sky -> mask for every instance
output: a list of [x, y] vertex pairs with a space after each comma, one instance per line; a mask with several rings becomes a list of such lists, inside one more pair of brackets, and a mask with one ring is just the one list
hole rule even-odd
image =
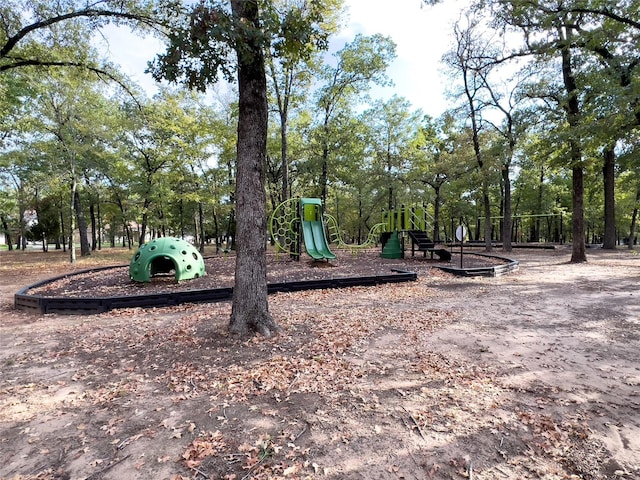
[[[414, 108], [436, 117], [446, 110], [448, 104], [445, 93], [446, 80], [441, 71], [440, 61], [443, 54], [452, 46], [452, 24], [457, 19], [461, 0], [449, 0], [437, 6], [423, 6], [420, 0], [345, 0], [348, 11], [348, 19], [344, 28], [332, 41], [331, 46], [337, 50], [353, 39], [356, 34], [371, 35], [378, 33], [391, 37], [396, 44], [396, 57], [387, 72], [395, 86], [382, 88], [376, 87], [371, 92], [371, 97], [386, 99], [395, 94], [408, 100]], [[150, 37], [142, 38], [123, 28], [110, 27], [106, 30], [109, 43], [99, 43], [100, 52], [108, 55], [114, 62], [119, 63], [124, 72], [149, 92], [155, 91], [155, 83], [151, 76], [143, 73], [148, 61], [163, 48], [159, 40]]]
[[447, 81], [442, 74], [441, 57], [452, 46], [452, 24], [458, 17], [460, 2], [453, 0], [448, 0], [437, 6], [422, 6], [422, 0], [347, 0], [350, 20], [335, 41], [344, 43], [350, 41], [358, 33], [369, 35], [379, 33], [391, 37], [396, 44], [397, 57], [391, 65], [387, 72], [395, 85], [383, 89], [377, 88], [372, 91], [372, 96], [376, 98], [388, 98], [394, 94], [406, 98], [416, 110], [418, 108], [435, 117], [444, 112], [448, 108], [445, 89]]

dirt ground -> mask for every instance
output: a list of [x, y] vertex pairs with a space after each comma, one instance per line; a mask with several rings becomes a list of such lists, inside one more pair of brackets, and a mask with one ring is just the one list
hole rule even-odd
[[[417, 282], [271, 295], [269, 309], [284, 331], [276, 338], [231, 339], [226, 334], [230, 303], [187, 305], [168, 308], [120, 310], [93, 316], [36, 315], [13, 310], [13, 294], [26, 285], [73, 270], [61, 253], [0, 252], [0, 479], [464, 479], [640, 479], [640, 255], [627, 250], [609, 251], [589, 249], [587, 264], [569, 264], [570, 251], [565, 246], [554, 250], [515, 250], [509, 256], [520, 261], [520, 270], [498, 278], [459, 278], [435, 269], [430, 261], [410, 260], [419, 274]], [[376, 255], [355, 257], [341, 252], [335, 266], [321, 269], [329, 274], [342, 268], [354, 274], [383, 260]], [[118, 255], [102, 251], [74, 268], [120, 264]], [[299, 262], [304, 275], [319, 274], [306, 262]], [[207, 277], [225, 277], [221, 270]]]

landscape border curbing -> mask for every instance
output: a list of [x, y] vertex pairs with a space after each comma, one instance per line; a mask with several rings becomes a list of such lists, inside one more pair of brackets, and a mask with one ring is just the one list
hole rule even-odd
[[[47, 279], [25, 287], [14, 295], [14, 309], [34, 312], [42, 314], [54, 313], [65, 314], [97, 314], [124, 308], [174, 306], [187, 303], [200, 303], [228, 301], [232, 299], [233, 287], [160, 293], [141, 295], [101, 297], [51, 297], [28, 294], [29, 290], [63, 279], [82, 274], [123, 267], [122, 265], [88, 269]], [[318, 289], [327, 289], [360, 286], [373, 286], [386, 283], [397, 283], [417, 280], [417, 273], [392, 269], [393, 274], [358, 277], [349, 277], [275, 283], [268, 284], [268, 293], [291, 292]], [[496, 266], [463, 268], [441, 265], [433, 265], [433, 267], [458, 276], [479, 276], [496, 277], [519, 269], [519, 261], [504, 257], [473, 252], [467, 254], [503, 260], [508, 263]]]
[[486, 254], [473, 252], [466, 255], [472, 255], [502, 260], [506, 262], [504, 265], [481, 267], [458, 268], [456, 267], [440, 265], [434, 265], [434, 267], [446, 272], [461, 276], [465, 276], [469, 277], [474, 276], [478, 276], [497, 277], [519, 269], [519, 263], [517, 260], [496, 255]]
[[[103, 313], [116, 309], [142, 307], [159, 307], [174, 306], [186, 303], [195, 303], [218, 302], [231, 300], [233, 293], [233, 287], [160, 293], [141, 295], [102, 297], [51, 297], [27, 294], [29, 290], [63, 279], [77, 275], [115, 268], [122, 268], [122, 266], [112, 266], [84, 270], [48, 279], [23, 288], [14, 295], [14, 307], [18, 310], [29, 311], [44, 314], [52, 313], [69, 314], [94, 314]], [[358, 277], [349, 277], [315, 280], [285, 282], [268, 284], [268, 293], [289, 292], [318, 289], [343, 288], [357, 286], [373, 286], [385, 283], [395, 283], [413, 281], [417, 281], [417, 273], [392, 269], [393, 274]]]

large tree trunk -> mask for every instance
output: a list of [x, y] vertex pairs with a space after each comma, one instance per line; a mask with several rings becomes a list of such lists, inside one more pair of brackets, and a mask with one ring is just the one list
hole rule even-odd
[[91, 254], [91, 249], [88, 238], [88, 228], [86, 220], [82, 209], [80, 200], [79, 191], [75, 188], [74, 195], [74, 199], [73, 203], [76, 217], [77, 221], [77, 225], [79, 233], [81, 252], [81, 257], [90, 256]]
[[10, 251], [14, 250], [13, 249], [9, 227], [6, 217], [4, 215], [0, 215], [2, 225], [2, 229], [5, 236], [5, 241], [8, 247], [9, 252]]
[[603, 249], [616, 249], [617, 238], [616, 233], [615, 204], [615, 159], [616, 159], [614, 147], [610, 145], [604, 153], [603, 175], [604, 185], [604, 232]]
[[631, 223], [630, 226], [630, 231], [628, 245], [628, 249], [633, 249], [635, 244], [636, 229], [637, 225], [638, 211], [638, 204], [640, 204], [640, 184], [637, 189], [635, 205], [633, 210]]
[[578, 91], [577, 82], [572, 68], [571, 49], [571, 36], [572, 32], [568, 26], [565, 35], [559, 26], [558, 30], [559, 38], [564, 41], [561, 50], [563, 80], [567, 96], [567, 120], [571, 131], [570, 150], [573, 189], [572, 200], [572, 250], [571, 263], [587, 262], [584, 229], [584, 175], [582, 161], [582, 149], [578, 138], [579, 134], [577, 131], [580, 123], [581, 112], [578, 97]]
[[503, 248], [503, 252], [511, 252], [512, 250], [511, 236], [512, 224], [511, 187], [510, 178], [510, 168], [509, 164], [505, 164], [502, 169], [502, 173], [504, 192], [504, 202], [502, 230], [502, 235], [501, 233]]
[[[279, 328], [268, 311], [266, 264], [266, 195], [265, 191], [266, 149], [268, 113], [266, 76], [263, 50], [258, 37], [245, 38], [238, 56], [239, 114], [238, 122], [236, 200], [237, 209], [236, 232], [237, 253], [236, 257], [235, 282], [229, 330], [231, 334], [243, 336], [253, 331], [268, 336], [278, 332]], [[244, 0], [230, 0], [235, 21], [243, 21], [259, 29], [259, 18], [258, 3]]]

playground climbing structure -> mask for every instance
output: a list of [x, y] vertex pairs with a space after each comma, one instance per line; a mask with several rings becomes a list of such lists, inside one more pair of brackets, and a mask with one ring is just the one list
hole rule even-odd
[[172, 237], [161, 237], [142, 245], [133, 256], [129, 268], [130, 278], [137, 282], [149, 282], [151, 277], [174, 272], [176, 281], [192, 279], [205, 275], [205, 264], [201, 255], [195, 247], [183, 239]]
[[298, 258], [301, 252], [301, 238], [304, 242], [305, 252], [315, 260], [328, 260], [336, 258], [335, 254], [330, 250], [323, 217], [321, 200], [316, 198], [293, 198], [282, 203], [274, 210], [269, 223], [270, 232], [276, 246], [277, 252], [283, 252]]
[[[416, 251], [422, 252], [425, 255], [430, 252], [432, 258], [435, 253], [441, 260], [450, 261], [451, 257], [451, 253], [447, 250], [442, 248], [436, 248], [435, 243], [429, 235], [428, 230], [431, 226], [433, 219], [427, 211], [425, 206], [409, 207], [403, 205], [399, 208], [384, 212], [383, 219], [385, 227], [382, 239], [384, 254], [384, 247], [393, 234], [400, 234], [404, 241], [405, 235], [411, 242], [411, 253], [413, 257]], [[390, 252], [388, 258], [399, 258], [397, 253], [392, 254]], [[402, 251], [401, 256], [404, 256], [404, 243], [402, 243]]]
[[352, 244], [345, 242], [337, 221], [332, 215], [323, 212], [321, 200], [317, 198], [294, 198], [281, 203], [275, 210], [270, 219], [269, 226], [271, 234], [276, 246], [277, 251], [299, 257], [303, 240], [305, 251], [313, 258], [317, 260], [327, 260], [335, 258], [335, 254], [330, 250], [329, 245], [333, 245], [338, 249], [349, 250], [353, 253], [379, 244], [380, 237], [387, 227], [387, 224], [383, 222], [376, 224], [370, 229], [364, 242], [357, 244]]
[[370, 229], [364, 242], [358, 244], [346, 243], [343, 239], [337, 220], [332, 215], [324, 213], [324, 216], [331, 242], [332, 243], [336, 244], [337, 248], [350, 250], [353, 253], [359, 250], [366, 249], [379, 244], [380, 237], [386, 228], [386, 224], [382, 222], [374, 225]]

